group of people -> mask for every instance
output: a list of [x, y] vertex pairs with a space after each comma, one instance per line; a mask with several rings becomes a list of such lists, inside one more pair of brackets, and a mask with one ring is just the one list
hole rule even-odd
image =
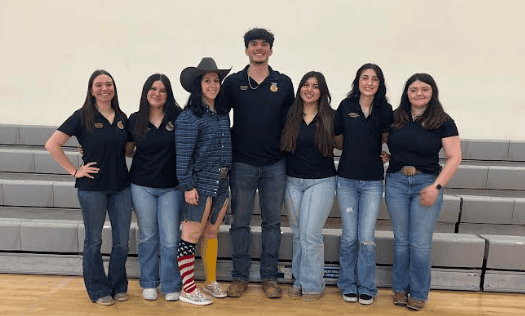
[[[191, 94], [183, 110], [175, 100], [169, 79], [160, 73], [150, 76], [144, 84], [138, 111], [128, 118], [120, 109], [114, 80], [108, 72], [99, 69], [90, 76], [85, 104], [65, 121], [46, 143], [46, 148], [63, 168], [74, 176], [85, 227], [83, 275], [89, 298], [102, 306], [128, 300], [126, 266], [131, 214], [135, 210], [139, 228], [140, 283], [145, 300], [158, 299], [158, 286], [167, 301], [179, 300], [196, 305], [211, 305], [212, 298], [239, 297], [247, 290], [250, 276], [251, 221], [257, 190], [262, 222], [260, 273], [263, 291], [268, 298], [281, 298], [282, 292], [277, 280], [280, 242], [281, 205], [285, 203], [293, 236], [292, 274], [295, 280], [287, 295], [314, 301], [323, 295], [324, 252], [322, 230], [336, 197], [340, 208], [342, 227], [338, 286], [345, 301], [372, 304], [376, 295], [374, 229], [385, 182], [385, 197], [394, 230], [393, 303], [417, 310], [423, 308], [430, 288], [432, 234], [443, 203], [443, 186], [451, 179], [461, 160], [460, 143], [455, 123], [444, 111], [439, 101], [437, 85], [430, 75], [418, 73], [408, 79], [398, 108], [394, 112], [387, 100], [385, 80], [381, 67], [368, 63], [358, 69], [349, 93], [336, 110], [330, 106], [331, 98], [323, 73], [312, 71], [304, 75], [295, 94], [291, 78], [269, 67], [268, 62], [273, 52], [274, 35], [266, 29], [254, 28], [244, 35], [245, 51], [250, 63], [242, 70], [227, 76], [231, 69], [219, 69], [212, 58], [203, 58], [197, 67], [186, 67], [180, 75], [181, 86]], [[230, 206], [233, 219], [230, 230], [232, 246], [233, 281], [226, 290], [216, 281], [217, 234]], [[101, 235], [107, 213], [112, 226], [112, 245], [108, 273], [104, 269], [101, 253]], [[60, 148], [74, 135], [82, 147], [83, 164], [77, 169]], [[200, 248], [206, 281], [201, 290], [193, 280], [196, 245]], [[343, 149], [338, 168], [334, 164], [334, 148]], [[445, 167], [439, 164], [439, 152], [442, 147], [446, 155]], [[128, 173], [125, 156], [134, 157]], [[391, 155], [382, 151], [382, 143], [387, 143]], [[230, 129], [229, 111], [233, 111], [233, 123]], [[389, 164], [384, 180], [384, 164], [387, 160]]]

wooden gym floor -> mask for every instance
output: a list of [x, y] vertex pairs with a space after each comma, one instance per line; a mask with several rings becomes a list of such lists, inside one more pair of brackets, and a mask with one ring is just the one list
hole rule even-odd
[[[391, 289], [381, 289], [375, 303], [369, 306], [344, 302], [336, 286], [328, 286], [325, 294], [319, 301], [309, 302], [291, 298], [284, 294], [282, 299], [276, 300], [267, 299], [263, 294], [259, 284], [252, 282], [244, 296], [238, 299], [215, 299], [213, 305], [202, 307], [179, 302], [167, 302], [161, 297], [156, 301], [145, 301], [141, 296], [141, 289], [137, 279], [130, 279], [129, 301], [108, 307], [104, 307], [91, 303], [87, 297], [81, 276], [22, 275], [0, 274], [0, 315], [21, 315], [25, 316], [36, 315], [71, 316], [98, 315], [127, 316], [138, 315], [142, 316], [153, 315], [185, 315], [212, 316], [226, 315], [230, 316], [271, 315], [275, 316], [286, 315], [328, 315], [332, 316], [341, 315], [406, 315], [412, 312], [403, 307], [393, 306]], [[525, 315], [525, 294], [508, 294], [481, 292], [466, 292], [438, 291], [432, 290], [426, 308], [416, 315]], [[285, 284], [281, 286], [285, 292], [291, 285]], [[221, 282], [224, 287], [228, 286], [228, 282]]]

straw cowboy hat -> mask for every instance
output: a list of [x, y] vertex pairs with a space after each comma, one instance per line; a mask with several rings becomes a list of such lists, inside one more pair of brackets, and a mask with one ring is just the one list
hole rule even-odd
[[197, 67], [188, 67], [184, 69], [181, 73], [180, 77], [180, 81], [182, 86], [186, 91], [191, 92], [191, 85], [194, 80], [200, 75], [204, 74], [208, 72], [214, 72], [218, 74], [221, 81], [225, 78], [225, 76], [229, 73], [231, 69], [218, 69], [217, 65], [213, 59], [209, 57], [204, 57], [202, 59]]

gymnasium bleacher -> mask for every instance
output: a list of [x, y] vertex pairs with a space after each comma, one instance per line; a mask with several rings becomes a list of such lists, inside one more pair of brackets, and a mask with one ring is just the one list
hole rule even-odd
[[[462, 140], [463, 161], [455, 176], [445, 189], [445, 201], [434, 236], [432, 265], [432, 289], [507, 292], [525, 292], [525, 142], [504, 140], [468, 140]], [[64, 172], [42, 146], [56, 128], [48, 126], [0, 125], [0, 273], [81, 275], [84, 228], [72, 177]], [[376, 283], [382, 287], [389, 287], [393, 253], [393, 235], [386, 205], [382, 202], [376, 228], [377, 262]], [[334, 206], [324, 230], [325, 252], [325, 277], [328, 284], [335, 284], [338, 272], [339, 238], [341, 227], [337, 205]], [[280, 253], [281, 282], [291, 282], [292, 233], [287, 224], [286, 211], [283, 207], [282, 243]], [[231, 280], [231, 247], [227, 225], [222, 225], [219, 236], [218, 279]], [[251, 271], [251, 279], [258, 280], [261, 229], [259, 205], [255, 204], [252, 225], [252, 256], [254, 260]], [[137, 241], [138, 233], [137, 221], [133, 218], [130, 236], [130, 255], [127, 268], [129, 277], [138, 277]], [[81, 161], [75, 138], [69, 140], [64, 149], [69, 158], [78, 166]], [[108, 220], [103, 231], [102, 253], [108, 254], [111, 247], [110, 225]], [[203, 278], [202, 268], [197, 265], [196, 278]]]

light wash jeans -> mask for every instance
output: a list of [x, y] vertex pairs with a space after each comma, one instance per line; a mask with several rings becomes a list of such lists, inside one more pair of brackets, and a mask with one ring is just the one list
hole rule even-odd
[[322, 231], [324, 225], [331, 210], [335, 194], [335, 190], [336, 176], [318, 179], [304, 179], [291, 177], [287, 177], [285, 193], [285, 202], [288, 212], [288, 217], [290, 225], [293, 231], [293, 249], [292, 272], [295, 279], [294, 287], [302, 288], [302, 294], [319, 294], [323, 292], [324, 288], [324, 283], [323, 279], [324, 271], [324, 245]]
[[375, 257], [375, 225], [383, 193], [383, 180], [364, 181], [337, 177], [337, 194], [343, 226], [340, 247], [340, 267], [338, 285], [343, 294], [355, 293], [359, 295], [364, 294], [376, 297], [377, 289], [375, 282], [375, 270], [376, 266]]
[[[130, 188], [119, 191], [93, 191], [77, 190], [77, 194], [81, 208], [85, 230], [85, 236], [83, 254], [83, 273], [84, 281], [88, 295], [93, 302], [102, 297], [127, 292], [128, 283], [126, 269], [126, 264], [128, 253], [128, 246], [132, 207], [131, 203]], [[107, 212], [111, 223], [112, 239], [112, 247], [110, 257], [108, 275], [106, 276], [100, 251], [102, 242], [102, 232]]]
[[285, 161], [284, 159], [272, 165], [259, 167], [234, 161], [230, 176], [231, 198], [231, 208], [233, 220], [230, 230], [230, 235], [232, 243], [232, 260], [233, 266], [232, 275], [233, 279], [249, 280], [249, 274], [251, 262], [250, 248], [251, 242], [250, 222], [252, 217], [256, 191], [258, 188], [262, 222], [262, 246], [260, 272], [261, 280], [274, 280], [278, 278], [279, 274], [277, 269], [281, 239], [280, 221], [286, 177], [285, 170]]
[[412, 177], [406, 177], [399, 172], [387, 174], [385, 196], [389, 214], [392, 220], [394, 236], [394, 262], [392, 276], [392, 291], [397, 292], [409, 293], [413, 299], [426, 300], [430, 289], [431, 279], [431, 255], [432, 237], [443, 203], [443, 193], [441, 189], [434, 205], [427, 207], [420, 205], [420, 191], [435, 181], [436, 175], [419, 173]]
[[152, 188], [131, 184], [131, 190], [133, 205], [137, 217], [139, 229], [139, 241], [138, 250], [140, 269], [140, 284], [142, 288], [157, 288], [160, 284], [162, 293], [180, 292], [182, 285], [181, 278], [177, 262], [177, 250], [180, 234], [180, 222], [181, 208], [184, 202], [183, 191], [173, 188]]

